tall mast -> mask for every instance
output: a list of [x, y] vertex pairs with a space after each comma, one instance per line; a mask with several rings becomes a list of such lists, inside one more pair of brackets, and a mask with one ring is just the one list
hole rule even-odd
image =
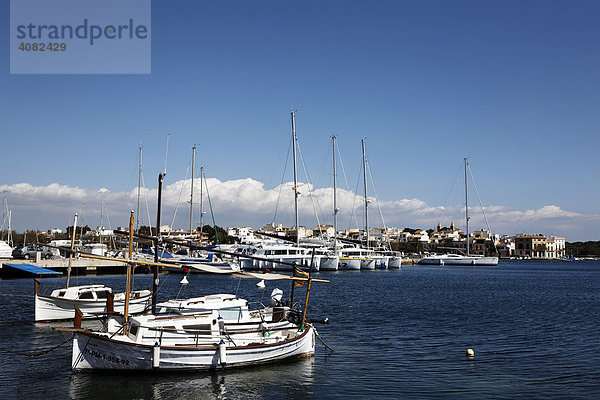
[[194, 179], [195, 161], [196, 149], [196, 145], [194, 145], [193, 148], [192, 162], [191, 183], [190, 204], [190, 234], [192, 234], [193, 230], [193, 205], [194, 183]]
[[136, 230], [140, 231], [139, 230], [139, 225], [140, 203], [141, 191], [142, 169], [142, 146], [140, 143], [139, 148], [139, 157], [138, 178], [138, 184], [137, 199], [136, 220]]
[[364, 193], [365, 217], [366, 242], [366, 248], [369, 249], [369, 245], [370, 237], [368, 219], [368, 207], [367, 186], [366, 163], [367, 163], [366, 159], [365, 144], [365, 140], [363, 137], [362, 142], [363, 166]]
[[466, 255], [469, 255], [469, 220], [470, 218], [468, 212], [468, 182], [467, 175], [468, 159], [466, 156], [464, 159], [464, 168], [465, 190], [465, 207], [466, 229]]
[[[157, 214], [156, 231], [155, 250], [154, 259], [155, 263], [158, 263], [159, 257], [160, 234], [162, 191], [163, 180], [166, 173], [160, 173], [158, 177], [158, 189]], [[153, 276], [152, 305], [151, 303], [151, 309], [152, 314], [156, 314], [157, 294], [159, 280], [158, 275], [158, 265], [152, 266]]]
[[294, 194], [295, 216], [296, 242], [296, 246], [299, 247], [299, 237], [298, 214], [298, 199], [299, 193], [297, 187], [297, 180], [296, 157], [296, 142], [295, 119], [295, 112], [293, 111], [291, 112], [292, 126], [293, 155], [294, 179], [294, 188], [293, 186]]
[[202, 235], [203, 229], [203, 217], [204, 213], [203, 208], [203, 186], [204, 174], [203, 167], [201, 167], [200, 177], [201, 179], [200, 186], [201, 184], [200, 203], [200, 232]]
[[332, 136], [333, 150], [333, 212], [334, 242], [334, 255], [337, 250], [337, 214], [339, 210], [337, 207], [336, 183], [336, 136]]
[[134, 216], [134, 212], [135, 211], [131, 210], [129, 226], [129, 239], [128, 262], [126, 274], [126, 285], [125, 300], [123, 316], [123, 335], [126, 336], [128, 332], [129, 302], [130, 304], [130, 292], [131, 278], [133, 265], [132, 256], [133, 238]]
[[101, 202], [101, 207], [100, 226], [100, 231], [99, 233], [100, 241], [101, 245], [103, 243], [102, 238], [102, 231], [104, 230], [103, 223], [104, 202], [104, 198]]
[[74, 250], [75, 236], [78, 216], [77, 212], [74, 216], [73, 229], [70, 248], [71, 252], [69, 254], [69, 260], [68, 264], [67, 273], [66, 288], [70, 287], [69, 286], [70, 277], [72, 264], [73, 250]]

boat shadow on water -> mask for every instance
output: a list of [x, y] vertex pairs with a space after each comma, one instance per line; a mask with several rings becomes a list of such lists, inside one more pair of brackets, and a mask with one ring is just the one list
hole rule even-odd
[[263, 365], [226, 370], [200, 372], [196, 371], [167, 371], [153, 372], [131, 371], [124, 375], [121, 371], [108, 371], [89, 373], [76, 373], [71, 376], [69, 392], [71, 398], [101, 399], [112, 398], [117, 387], [121, 398], [165, 399], [208, 398], [263, 398], [267, 395], [274, 398], [283, 398], [287, 392], [309, 398], [312, 392], [311, 386], [314, 379], [315, 360], [310, 357]]

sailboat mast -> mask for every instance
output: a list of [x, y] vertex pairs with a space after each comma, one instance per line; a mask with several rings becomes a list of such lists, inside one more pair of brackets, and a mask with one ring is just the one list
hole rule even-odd
[[128, 332], [129, 304], [130, 302], [130, 291], [131, 279], [133, 263], [132, 259], [133, 237], [134, 216], [134, 212], [135, 211], [131, 210], [129, 226], [129, 240], [128, 261], [126, 277], [126, 285], [125, 300], [123, 318], [123, 335], [126, 336]]
[[469, 217], [470, 219], [468, 212], [468, 180], [467, 175], [468, 159], [466, 156], [464, 159], [464, 168], [465, 190], [465, 207], [466, 229], [466, 254], [468, 257], [470, 251], [469, 244]]
[[140, 231], [139, 230], [139, 223], [140, 205], [141, 191], [142, 169], [142, 146], [140, 143], [139, 148], [139, 156], [138, 177], [138, 185], [137, 198], [136, 219], [136, 230]]
[[336, 138], [334, 135], [332, 138], [333, 147], [332, 145], [333, 151], [333, 216], [334, 238], [334, 254], [337, 250], [337, 215], [338, 211], [337, 205], [336, 182]]
[[369, 249], [369, 245], [370, 237], [368, 219], [368, 206], [367, 187], [366, 164], [365, 140], [363, 137], [362, 142], [363, 166], [364, 193], [365, 217], [366, 242], [366, 248]]
[[69, 260], [68, 264], [67, 273], [66, 288], [70, 287], [69, 286], [70, 277], [71, 271], [73, 254], [75, 239], [76, 227], [77, 223], [78, 215], [79, 214], [75, 213], [74, 218], [72, 235], [70, 248], [71, 252], [69, 254]]
[[[160, 173], [158, 177], [158, 190], [157, 213], [156, 232], [155, 249], [154, 260], [157, 264], [159, 260], [160, 231], [161, 217], [162, 189], [163, 181], [165, 174]], [[157, 294], [159, 280], [158, 275], [158, 265], [152, 266], [153, 278], [152, 300], [151, 309], [152, 314], [156, 314]]]
[[190, 235], [192, 234], [193, 230], [193, 205], [194, 183], [194, 177], [195, 163], [196, 147], [194, 144], [193, 149], [192, 161], [191, 182], [190, 204]]
[[296, 242], [296, 246], [299, 247], [299, 237], [298, 214], [298, 199], [299, 193], [297, 187], [297, 179], [296, 156], [296, 142], [295, 119], [295, 112], [293, 111], [291, 112], [292, 126], [293, 161], [294, 181], [294, 188], [293, 186], [294, 194], [295, 216]]
[[203, 167], [201, 167], [200, 176], [201, 181], [200, 182], [201, 187], [200, 188], [200, 233], [204, 232], [203, 231], [203, 217], [204, 213], [203, 208], [203, 186], [204, 174]]

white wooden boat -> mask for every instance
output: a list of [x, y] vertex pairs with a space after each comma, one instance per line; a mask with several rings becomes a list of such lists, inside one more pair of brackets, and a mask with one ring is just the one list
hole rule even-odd
[[[84, 319], [95, 318], [98, 313], [104, 313], [109, 311], [108, 298], [112, 293], [112, 289], [103, 285], [72, 286], [68, 288], [54, 289], [50, 295], [43, 295], [39, 294], [39, 282], [35, 279], [35, 305], [34, 314], [35, 322], [46, 322], [64, 320], [72, 320], [75, 316], [75, 308], [77, 306], [82, 311]], [[131, 292], [129, 304], [129, 312], [134, 314], [144, 312], [149, 306], [151, 299], [151, 290], [140, 290]], [[123, 313], [125, 302], [125, 293], [114, 294], [114, 312]]]
[[73, 371], [91, 370], [204, 370], [230, 368], [274, 362], [297, 357], [313, 356], [315, 351], [315, 331], [310, 323], [281, 329], [271, 329], [267, 326], [260, 329], [237, 332], [224, 332], [218, 322], [218, 313], [214, 311], [210, 313], [165, 317], [142, 316], [131, 319], [131, 328], [126, 335], [94, 332], [80, 329], [75, 330], [73, 343], [72, 366]]

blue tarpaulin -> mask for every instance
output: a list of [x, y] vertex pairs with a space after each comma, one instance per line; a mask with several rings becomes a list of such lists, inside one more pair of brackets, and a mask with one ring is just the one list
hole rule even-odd
[[63, 273], [52, 270], [44, 268], [29, 264], [6, 264], [5, 262], [4, 267], [13, 270], [12, 272], [19, 272], [23, 274], [34, 276], [59, 276]]

